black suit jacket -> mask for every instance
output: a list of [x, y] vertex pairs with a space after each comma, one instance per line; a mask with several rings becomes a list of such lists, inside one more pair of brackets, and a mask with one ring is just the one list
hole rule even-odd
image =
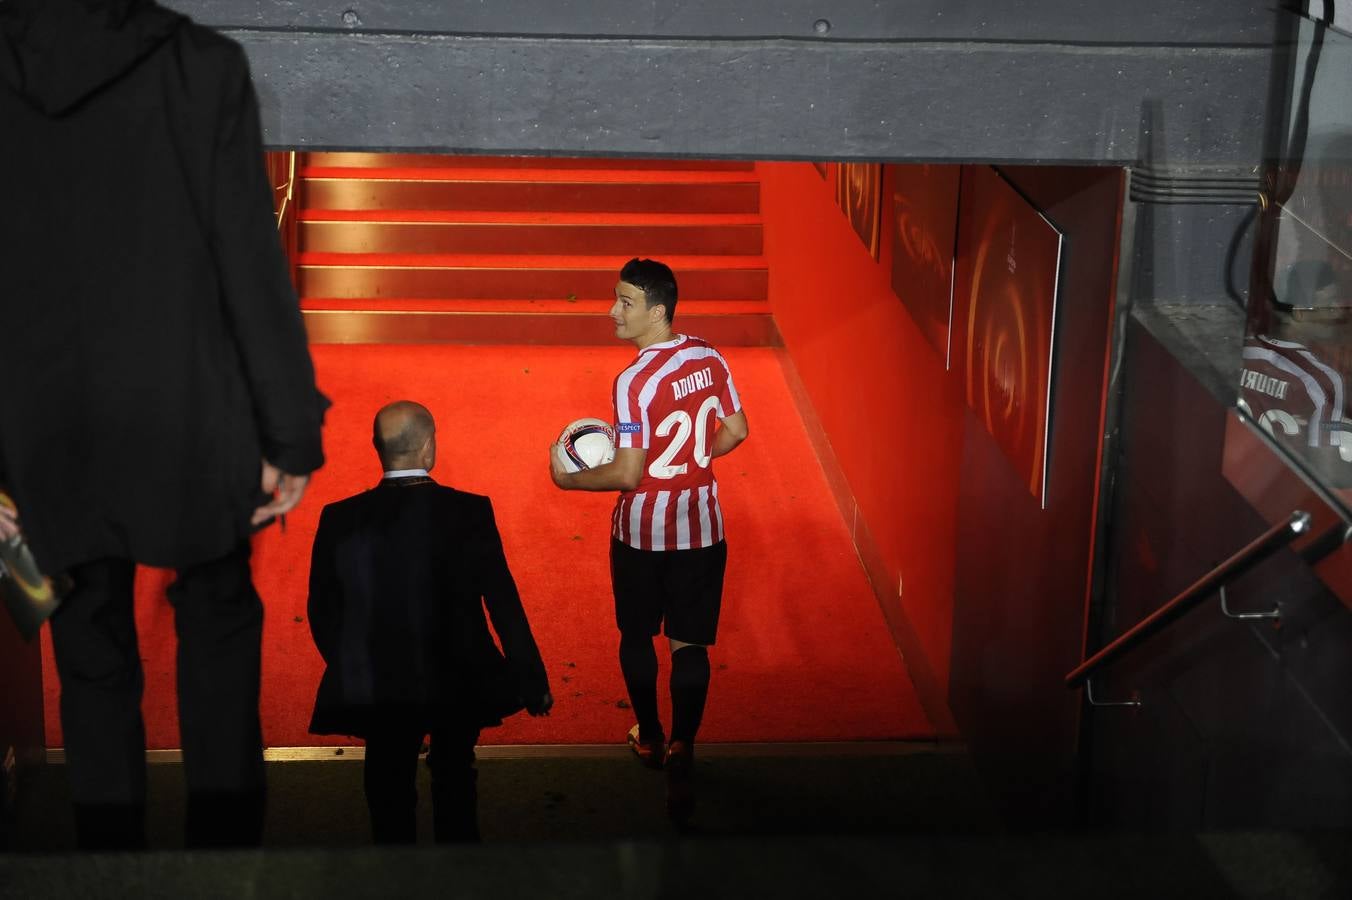
[[[365, 736], [371, 724], [392, 715], [420, 717], [429, 731], [437, 723], [470, 721], [481, 726], [500, 724], [501, 718], [539, 700], [549, 690], [545, 670], [506, 560], [489, 498], [438, 485], [429, 479], [397, 479], [323, 508], [312, 555], [308, 606], [311, 631], [327, 666], [320, 684], [310, 730], [314, 733]], [[506, 654], [498, 650], [485, 617], [485, 607]]]
[[296, 475], [321, 466], [321, 407], [298, 303], [277, 234], [254, 92], [241, 46], [147, 0], [6, 0], [0, 4], [0, 420], [0, 475], [13, 491], [37, 562], [49, 572], [107, 556], [178, 568], [224, 556], [249, 535], [249, 515], [258, 503], [261, 457]]

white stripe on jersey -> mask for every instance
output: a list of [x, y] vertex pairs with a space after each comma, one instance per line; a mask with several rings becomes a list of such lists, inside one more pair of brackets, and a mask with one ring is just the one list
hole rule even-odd
[[720, 418], [725, 418], [730, 415], [741, 409], [740, 398], [732, 378], [730, 370], [720, 353], [718, 358], [725, 372], [727, 389], [733, 406], [733, 410], [725, 413], [720, 403], [719, 414]]
[[713, 482], [712, 493], [714, 502], [713, 506], [717, 522], [717, 533], [715, 536], [715, 542], [723, 537], [725, 533], [723, 519], [721, 512], [721, 504], [718, 500], [718, 487], [717, 482]]
[[[615, 387], [615, 397], [617, 424], [632, 422], [634, 413], [630, 406], [629, 394], [634, 379], [639, 376], [652, 360], [651, 348], [647, 348], [618, 376]], [[620, 432], [617, 436], [617, 448], [631, 448], [635, 446], [632, 433]], [[648, 430], [646, 413], [642, 420], [644, 424], [644, 435]], [[685, 336], [681, 336], [681, 341], [685, 341]]]
[[1328, 395], [1309, 372], [1275, 351], [1256, 346], [1248, 346], [1243, 349], [1242, 354], [1243, 359], [1255, 359], [1263, 361], [1275, 368], [1295, 375], [1304, 385], [1313, 405], [1313, 410], [1307, 421], [1307, 444], [1312, 447], [1319, 447], [1320, 426]]
[[665, 529], [665, 520], [667, 508], [670, 498], [670, 491], [659, 491], [656, 496], [652, 514], [652, 547], [665, 547], [666, 534]]
[[641, 549], [642, 531], [642, 512], [646, 494], [636, 494], [631, 500], [629, 519], [629, 544]]
[[676, 510], [677, 540], [677, 549], [691, 549], [691, 538], [689, 524], [689, 506], [691, 495], [691, 489], [684, 489], [678, 496]]
[[[1329, 415], [1331, 422], [1338, 422], [1342, 421], [1343, 401], [1343, 385], [1341, 373], [1324, 363], [1313, 355], [1308, 349], [1302, 349], [1300, 355], [1325, 374], [1328, 378], [1332, 387], [1333, 395]], [[1330, 437], [1330, 443], [1334, 445], [1341, 445], [1342, 432], [1334, 431]]]
[[710, 519], [708, 485], [702, 485], [698, 488], [699, 518], [701, 533], [701, 546], [707, 546], [714, 543]]
[[[1343, 380], [1340, 372], [1314, 356], [1312, 352], [1302, 344], [1280, 340], [1260, 335], [1259, 340], [1276, 347], [1294, 351], [1326, 375], [1332, 388], [1332, 402], [1329, 412], [1330, 422], [1341, 422], [1344, 408], [1343, 393]], [[1331, 444], [1340, 444], [1341, 433], [1336, 431], [1331, 436]]]

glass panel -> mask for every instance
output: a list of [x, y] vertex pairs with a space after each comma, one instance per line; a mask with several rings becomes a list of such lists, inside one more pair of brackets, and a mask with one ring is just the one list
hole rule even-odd
[[1304, 18], [1295, 27], [1288, 82], [1287, 115], [1275, 156], [1266, 166], [1251, 281], [1238, 404], [1241, 412], [1261, 427], [1290, 459], [1347, 509], [1352, 508], [1352, 435], [1348, 391], [1352, 384], [1352, 126], [1352, 37]]

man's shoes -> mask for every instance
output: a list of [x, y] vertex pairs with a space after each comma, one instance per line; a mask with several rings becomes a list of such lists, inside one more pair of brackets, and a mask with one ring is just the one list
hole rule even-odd
[[668, 748], [666, 759], [667, 787], [667, 809], [669, 817], [678, 825], [684, 825], [693, 814], [695, 803], [693, 780], [693, 747], [683, 741], [673, 741]]
[[643, 765], [650, 768], [659, 770], [663, 768], [664, 760], [664, 736], [659, 736], [656, 741], [643, 741], [640, 737], [640, 726], [636, 724], [629, 730], [627, 738], [629, 746]]

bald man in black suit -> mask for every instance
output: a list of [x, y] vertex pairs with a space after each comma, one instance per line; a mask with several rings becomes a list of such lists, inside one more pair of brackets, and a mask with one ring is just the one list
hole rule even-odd
[[[479, 840], [474, 746], [483, 727], [501, 724], [502, 718], [524, 708], [533, 716], [546, 715], [553, 704], [546, 673], [506, 560], [489, 498], [438, 485], [429, 475], [436, 455], [434, 422], [429, 412], [416, 402], [402, 401], [385, 406], [375, 418], [373, 440], [385, 471], [379, 486], [325, 507], [316, 534], [310, 574], [309, 616], [312, 635], [326, 663], [310, 728], [313, 733], [354, 735], [366, 739], [365, 788], [376, 843], [413, 843], [416, 839], [416, 763], [424, 737], [430, 734], [435, 837], [438, 842]], [[503, 648], [500, 653], [485, 619], [485, 607]]]

